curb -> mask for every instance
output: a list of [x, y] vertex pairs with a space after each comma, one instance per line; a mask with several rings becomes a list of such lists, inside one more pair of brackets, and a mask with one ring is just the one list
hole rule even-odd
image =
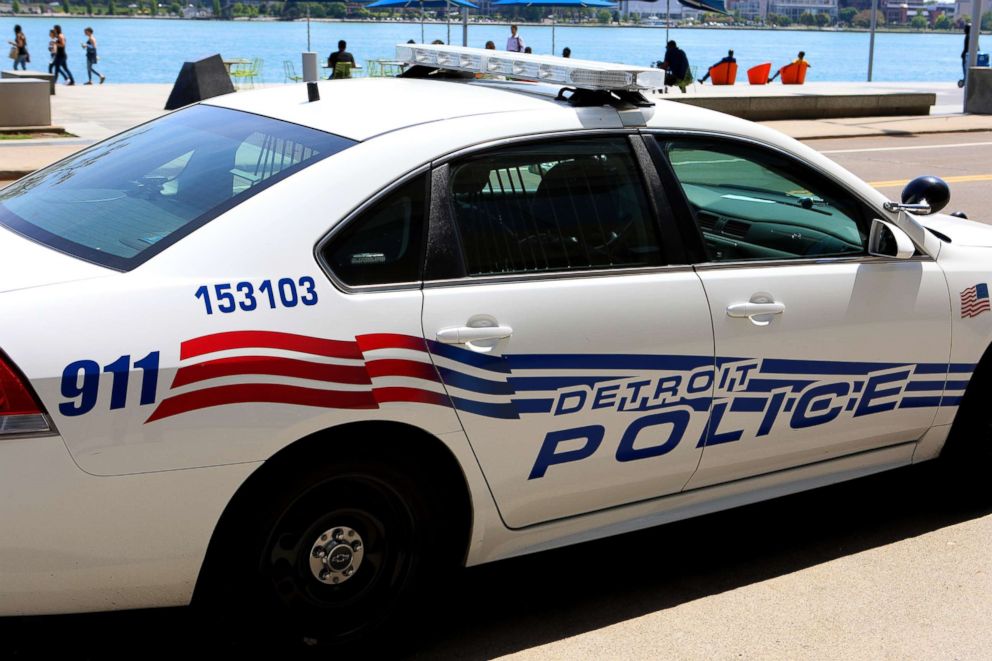
[[837, 139], [849, 139], [879, 137], [904, 137], [922, 135], [934, 135], [939, 134], [962, 133], [992, 132], [992, 128], [965, 128], [904, 131], [867, 131], [859, 133], [820, 134], [805, 136], [798, 136], [787, 134], [797, 140], [803, 141]]

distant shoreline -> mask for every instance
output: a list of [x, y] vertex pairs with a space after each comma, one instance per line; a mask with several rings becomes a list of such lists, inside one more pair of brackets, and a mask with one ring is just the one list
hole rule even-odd
[[[41, 19], [120, 20], [118, 19], [240, 23], [245, 22], [259, 23], [278, 22], [290, 23], [295, 22], [306, 22], [305, 17], [288, 21], [271, 17], [240, 18], [236, 19], [190, 18], [171, 16], [78, 15], [57, 13], [40, 14], [4, 14], [3, 17]], [[737, 30], [777, 32], [786, 31], [850, 33], [870, 33], [869, 28], [839, 27], [818, 28], [813, 26], [793, 25], [784, 27], [778, 26], [756, 26], [736, 25], [730, 26], [694, 25], [672, 26], [671, 30]], [[392, 20], [386, 21], [355, 19], [312, 18], [310, 22], [319, 23], [348, 24], [385, 24], [420, 25], [420, 20]], [[652, 30], [656, 29], [661, 30], [666, 29], [664, 25], [582, 23], [583, 24], [557, 23], [556, 28], [632, 28]], [[961, 29], [920, 31], [906, 27], [902, 28], [878, 27], [875, 33], [906, 34], [963, 35]], [[545, 23], [518, 21], [470, 21], [468, 26], [508, 26], [512, 23], [524, 27], [551, 27], [551, 23]], [[427, 20], [424, 24], [437, 25], [447, 25], [445, 21]], [[992, 31], [982, 31], [981, 35], [992, 35]], [[461, 21], [452, 21], [450, 25], [461, 25]]]

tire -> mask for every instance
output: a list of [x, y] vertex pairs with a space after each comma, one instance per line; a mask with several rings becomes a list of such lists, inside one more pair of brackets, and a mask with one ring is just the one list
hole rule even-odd
[[427, 578], [442, 579], [454, 562], [438, 525], [440, 498], [422, 489], [408, 470], [366, 461], [354, 460], [306, 468], [303, 474], [288, 480], [270, 480], [237, 518], [238, 524], [226, 527], [225, 536], [209, 567], [207, 601], [213, 614], [223, 611], [226, 628], [238, 636], [281, 645], [293, 642], [332, 648], [348, 646], [361, 642], [378, 647], [392, 645], [406, 636], [382, 635], [411, 632], [416, 613], [427, 610], [414, 600]]

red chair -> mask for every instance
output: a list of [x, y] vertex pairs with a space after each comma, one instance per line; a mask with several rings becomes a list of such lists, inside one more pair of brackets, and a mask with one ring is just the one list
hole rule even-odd
[[738, 67], [736, 63], [729, 62], [725, 62], [716, 65], [709, 68], [708, 72], [713, 85], [734, 85], [735, 83]]
[[780, 74], [782, 83], [788, 85], [799, 85], [804, 84], [807, 70], [809, 65], [804, 59], [785, 66], [780, 69]]
[[749, 84], [754, 85], [763, 85], [767, 84], [772, 64], [770, 62], [766, 62], [751, 68], [747, 71]]

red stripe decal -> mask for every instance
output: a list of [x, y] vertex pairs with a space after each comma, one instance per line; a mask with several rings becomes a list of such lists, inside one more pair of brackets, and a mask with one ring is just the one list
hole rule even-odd
[[210, 353], [233, 349], [260, 348], [283, 349], [327, 357], [360, 360], [362, 356], [355, 342], [325, 339], [302, 335], [270, 331], [234, 331], [208, 335], [185, 341], [181, 346], [181, 359], [186, 359]]
[[366, 362], [366, 368], [370, 377], [382, 377], [395, 376], [416, 378], [439, 382], [439, 377], [433, 366], [429, 364], [411, 360], [395, 359], [382, 359]]
[[422, 337], [388, 333], [379, 333], [377, 334], [370, 334], [360, 335], [356, 337], [357, 345], [362, 352], [388, 348], [407, 349], [425, 352], [427, 351], [426, 342]]
[[376, 401], [370, 391], [334, 391], [275, 384], [248, 384], [212, 387], [174, 396], [163, 400], [145, 423], [196, 410], [229, 404], [248, 403], [266, 403], [289, 404], [314, 407], [348, 409], [377, 409]]
[[328, 382], [366, 385], [371, 383], [368, 372], [360, 366], [332, 365], [288, 358], [260, 356], [241, 356], [212, 360], [180, 368], [177, 372], [172, 384], [173, 388], [210, 379], [239, 375], [271, 375], [293, 377]]
[[407, 402], [431, 404], [445, 406], [450, 406], [447, 396], [441, 393], [414, 388], [400, 387], [373, 388], [373, 394], [375, 398], [379, 403], [395, 402]]

